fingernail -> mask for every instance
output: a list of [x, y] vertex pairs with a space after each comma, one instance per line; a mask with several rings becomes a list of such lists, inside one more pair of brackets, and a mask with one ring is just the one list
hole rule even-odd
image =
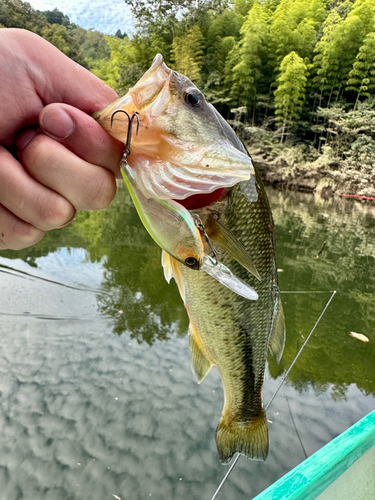
[[18, 151], [23, 151], [29, 142], [37, 135], [37, 131], [34, 129], [26, 129], [18, 135], [15, 141], [16, 149], [17, 147]]
[[66, 222], [60, 226], [59, 226], [55, 229], [59, 229], [64, 227], [71, 223], [75, 218], [77, 214], [77, 211], [74, 207], [74, 212], [71, 218]]
[[74, 123], [71, 117], [63, 110], [55, 106], [48, 108], [41, 112], [40, 119], [40, 125], [44, 132], [53, 138], [58, 139], [64, 139], [68, 137], [73, 133], [74, 127]]

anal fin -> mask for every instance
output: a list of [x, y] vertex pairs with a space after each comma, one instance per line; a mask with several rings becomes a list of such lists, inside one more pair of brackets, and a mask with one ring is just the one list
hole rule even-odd
[[190, 322], [189, 329], [189, 344], [191, 359], [192, 370], [195, 377], [198, 383], [201, 383], [209, 372], [213, 364], [208, 360], [207, 356], [204, 352], [204, 348], [202, 343], [192, 324]]

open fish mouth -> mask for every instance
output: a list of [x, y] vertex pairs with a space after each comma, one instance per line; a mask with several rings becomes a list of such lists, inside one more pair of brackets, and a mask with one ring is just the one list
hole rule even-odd
[[123, 113], [113, 114], [120, 110], [126, 111], [130, 116], [137, 112], [139, 119], [139, 135], [132, 138], [132, 152], [128, 159], [128, 163], [138, 187], [146, 198], [150, 198], [183, 200], [195, 195], [211, 193], [219, 189], [231, 187], [239, 182], [250, 179], [254, 172], [251, 160], [243, 146], [230, 127], [213, 106], [207, 103], [204, 96], [189, 79], [172, 70], [165, 64], [162, 56], [158, 53], [149, 69], [127, 94], [102, 110], [97, 112], [93, 116], [113, 137], [125, 143], [128, 129], [128, 121]]

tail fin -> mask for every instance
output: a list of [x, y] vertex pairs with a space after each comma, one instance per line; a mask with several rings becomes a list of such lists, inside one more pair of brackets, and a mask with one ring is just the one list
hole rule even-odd
[[220, 459], [224, 464], [229, 462], [236, 452], [246, 455], [249, 458], [257, 460], [264, 460], [267, 458], [269, 445], [268, 429], [265, 411], [263, 409], [261, 414], [247, 422], [243, 422], [231, 419], [223, 414], [216, 431], [216, 443]]

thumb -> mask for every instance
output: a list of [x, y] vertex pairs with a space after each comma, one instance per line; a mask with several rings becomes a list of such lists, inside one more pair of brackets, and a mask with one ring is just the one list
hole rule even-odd
[[31, 63], [28, 68], [29, 74], [34, 84], [35, 89], [45, 105], [55, 102], [60, 102], [69, 104], [87, 113], [91, 114], [117, 99], [117, 93], [89, 71], [70, 59], [51, 44], [37, 35], [28, 31], [12, 29], [19, 44], [20, 42]]

